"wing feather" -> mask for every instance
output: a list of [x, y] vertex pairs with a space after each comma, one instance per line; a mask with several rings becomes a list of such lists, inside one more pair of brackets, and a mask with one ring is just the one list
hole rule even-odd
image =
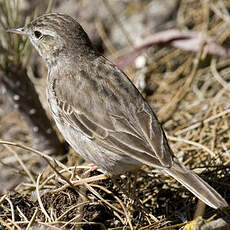
[[[138, 91], [122, 71], [101, 56], [92, 64], [92, 69], [85, 71], [80, 71], [73, 81], [66, 81], [63, 77], [54, 83], [61, 85], [55, 88], [55, 95], [62, 103], [57, 103], [64, 122], [68, 125], [75, 129], [105, 148], [121, 154], [130, 156], [144, 163], [145, 162], [155, 164], [155, 167], [170, 167], [172, 164], [172, 154], [163, 130], [152, 110], [142, 97]], [[69, 90], [67, 95], [61, 86], [69, 88], [73, 88], [73, 90]]]

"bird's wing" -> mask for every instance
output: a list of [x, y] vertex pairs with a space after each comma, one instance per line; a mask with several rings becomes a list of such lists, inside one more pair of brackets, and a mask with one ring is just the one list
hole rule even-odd
[[[144, 100], [138, 91], [123, 72], [103, 57], [99, 57], [85, 70], [84, 65], [79, 67], [78, 73], [68, 73], [66, 77], [72, 77], [71, 81], [66, 80], [65, 77], [60, 78], [57, 78], [54, 85], [54, 89], [58, 104], [58, 108], [62, 115], [62, 121], [69, 125], [73, 128], [81, 132], [89, 138], [106, 148], [132, 157], [146, 164], [146, 163], [161, 167], [170, 167], [172, 164], [172, 154], [161, 126], [149, 105]], [[60, 69], [58, 75], [62, 74]]]

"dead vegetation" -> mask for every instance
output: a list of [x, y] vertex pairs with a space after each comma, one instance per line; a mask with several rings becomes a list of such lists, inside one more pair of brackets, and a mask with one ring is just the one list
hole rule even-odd
[[[105, 177], [93, 166], [80, 160], [75, 153], [71, 150], [64, 163], [29, 147], [33, 141], [28, 136], [28, 130], [17, 116], [17, 112], [12, 111], [7, 113], [1, 112], [0, 121], [0, 134], [2, 140], [11, 126], [18, 126], [22, 128], [11, 142], [0, 140], [0, 151], [1, 174], [6, 178], [1, 177], [1, 184], [11, 183], [10, 178], [16, 177], [20, 178], [8, 187], [10, 192], [1, 189], [2, 193], [0, 200], [0, 229], [81, 229], [85, 230], [110, 229], [116, 230], [123, 229], [137, 229], [141, 230], [160, 229], [180, 229], [186, 225], [185, 229], [205, 229], [208, 223], [211, 229], [215, 229], [214, 221], [225, 220], [228, 216], [229, 210], [221, 212], [206, 207], [190, 193], [171, 178], [151, 168], [144, 167], [136, 174], [136, 184], [129, 182], [135, 180], [135, 175], [124, 176], [116, 179], [116, 183]], [[134, 82], [141, 85], [143, 94], [156, 112], [163, 125], [175, 154], [189, 167], [195, 171], [219, 192], [229, 203], [230, 197], [230, 96], [230, 75], [229, 40], [230, 5], [228, 1], [220, 0], [212, 1], [184, 0], [179, 3], [176, 19], [176, 24], [179, 29], [196, 31], [215, 38], [216, 42], [226, 50], [226, 57], [220, 57], [209, 55], [205, 41], [201, 42], [199, 50], [194, 53], [170, 47], [156, 48], [150, 48], [146, 54], [141, 54], [146, 62], [140, 69], [137, 64], [125, 69]], [[114, 57], [119, 56], [120, 52], [112, 49]], [[229, 224], [222, 224], [223, 229], [229, 229]], [[3, 99], [0, 106], [6, 109]], [[104, 33], [103, 39], [109, 39]], [[201, 215], [204, 219], [196, 218]], [[20, 142], [25, 144], [15, 144]]]

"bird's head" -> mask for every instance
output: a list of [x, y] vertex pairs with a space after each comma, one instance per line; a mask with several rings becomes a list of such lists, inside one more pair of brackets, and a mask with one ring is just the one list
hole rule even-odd
[[21, 28], [17, 28], [9, 29], [8, 32], [14, 33], [27, 36], [30, 40], [33, 45], [48, 65], [52, 62], [56, 61], [60, 56], [67, 55], [75, 54], [76, 55], [80, 53], [91, 46], [91, 43], [87, 35], [79, 23], [69, 16], [64, 14], [55, 13], [51, 13], [40, 16], [25, 26]]

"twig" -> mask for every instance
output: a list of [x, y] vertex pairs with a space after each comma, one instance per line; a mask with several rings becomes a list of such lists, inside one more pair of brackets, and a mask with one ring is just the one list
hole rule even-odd
[[19, 163], [25, 172], [33, 183], [36, 184], [36, 182], [34, 178], [30, 172], [27, 167], [22, 160], [21, 160], [16, 151], [13, 150], [13, 149], [6, 145], [3, 145], [12, 153], [13, 153]]
[[14, 207], [11, 201], [8, 197], [5, 197], [5, 198], [8, 202], [10, 206], [12, 219], [12, 220], [14, 223], [15, 219]]
[[29, 230], [31, 227], [35, 219], [38, 212], [38, 208], [37, 207], [33, 215], [28, 224], [26, 228], [26, 230]]
[[210, 122], [227, 114], [230, 113], [230, 109], [226, 109], [228, 110], [225, 110], [215, 115], [208, 118], [203, 121], [198, 122], [186, 128], [180, 130], [175, 133], [175, 135], [179, 135], [189, 131], [193, 129], [200, 127], [198, 126], [202, 126], [202, 125]]
[[48, 220], [50, 222], [52, 221], [50, 216], [48, 214], [44, 207], [40, 196], [39, 189], [39, 182], [42, 175], [43, 174], [39, 174], [37, 178], [36, 189], [37, 198], [39, 205], [41, 209], [41, 210]]
[[175, 137], [171, 136], [167, 136], [168, 139], [172, 141], [177, 141], [182, 142], [195, 146], [204, 150], [208, 152], [212, 157], [216, 157], [216, 154], [212, 151], [206, 147], [196, 142], [187, 140], [185, 139]]
[[125, 36], [129, 44], [130, 44], [133, 48], [134, 44], [130, 37], [128, 32], [127, 32], [119, 18], [117, 16], [110, 4], [108, 0], [102, 0], [104, 4], [108, 10], [111, 14], [112, 16], [119, 26], [121, 30]]

